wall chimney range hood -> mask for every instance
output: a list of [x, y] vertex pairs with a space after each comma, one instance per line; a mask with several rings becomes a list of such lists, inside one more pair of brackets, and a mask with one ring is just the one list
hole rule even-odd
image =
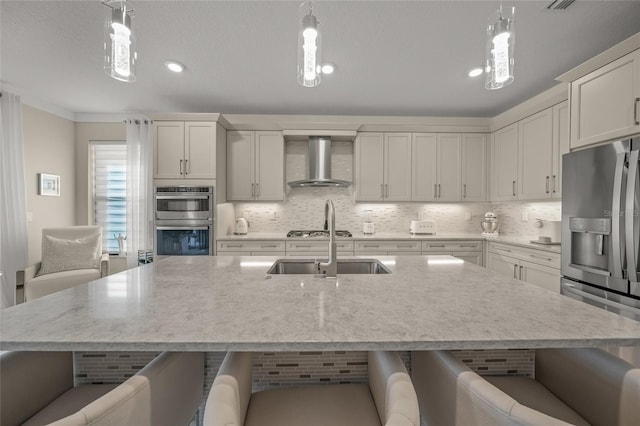
[[331, 137], [327, 136], [308, 136], [308, 146], [309, 150], [308, 161], [308, 169], [309, 175], [308, 179], [289, 182], [288, 185], [293, 188], [298, 187], [346, 187], [352, 184], [350, 182], [331, 178]]

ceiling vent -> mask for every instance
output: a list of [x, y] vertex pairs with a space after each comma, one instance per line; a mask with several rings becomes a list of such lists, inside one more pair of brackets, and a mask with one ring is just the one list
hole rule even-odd
[[575, 0], [553, 0], [547, 7], [547, 9], [554, 10], [562, 10], [567, 9], [570, 5], [574, 3]]

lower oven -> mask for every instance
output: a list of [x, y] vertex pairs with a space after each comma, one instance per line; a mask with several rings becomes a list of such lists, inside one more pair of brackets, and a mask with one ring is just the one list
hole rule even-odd
[[157, 220], [155, 228], [156, 232], [155, 239], [156, 243], [155, 252], [157, 257], [168, 256], [188, 256], [213, 255], [215, 246], [214, 241], [214, 227], [212, 221], [182, 220], [163, 221]]

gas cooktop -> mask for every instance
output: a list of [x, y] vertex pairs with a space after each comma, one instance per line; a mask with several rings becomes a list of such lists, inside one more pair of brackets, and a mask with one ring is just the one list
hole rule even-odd
[[[325, 230], [292, 230], [287, 233], [287, 237], [304, 237], [302, 238], [311, 237], [329, 237], [329, 231]], [[352, 237], [352, 235], [349, 231], [343, 230], [336, 230], [336, 237]]]

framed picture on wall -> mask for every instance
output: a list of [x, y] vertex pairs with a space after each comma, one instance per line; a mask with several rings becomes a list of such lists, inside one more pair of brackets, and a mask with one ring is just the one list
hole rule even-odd
[[38, 173], [39, 178], [38, 191], [38, 195], [51, 196], [60, 196], [60, 176], [42, 173]]

